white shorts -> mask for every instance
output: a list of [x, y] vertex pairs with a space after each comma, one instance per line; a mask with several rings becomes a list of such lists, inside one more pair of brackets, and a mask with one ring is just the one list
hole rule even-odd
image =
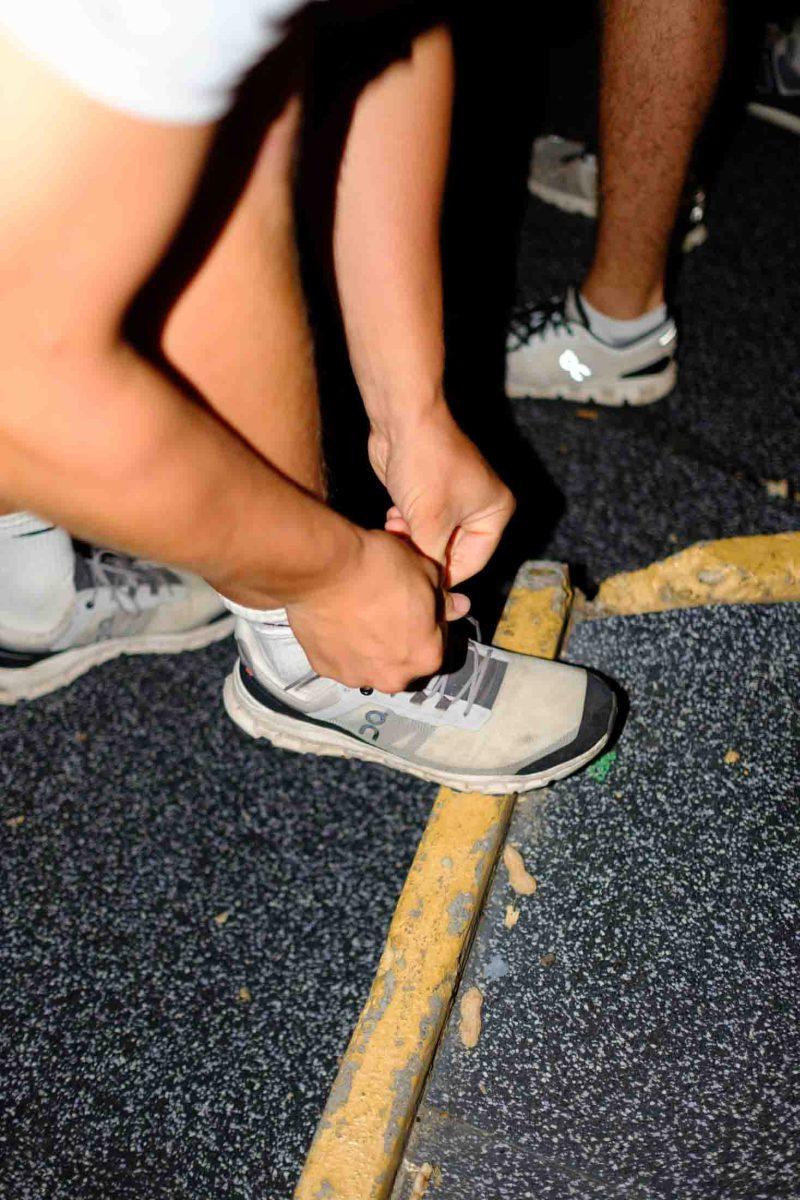
[[283, 21], [301, 6], [299, 0], [0, 0], [0, 30], [19, 46], [89, 96], [125, 112], [151, 120], [182, 123], [209, 122], [221, 117], [230, 107], [240, 80], [283, 37]]

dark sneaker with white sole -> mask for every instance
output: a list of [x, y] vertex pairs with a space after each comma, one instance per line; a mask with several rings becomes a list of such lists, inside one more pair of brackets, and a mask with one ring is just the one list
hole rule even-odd
[[513, 398], [552, 398], [582, 403], [593, 402], [608, 406], [647, 405], [663, 397], [674, 388], [677, 377], [675, 359], [677, 332], [674, 320], [669, 316], [649, 332], [622, 346], [610, 345], [598, 338], [591, 329], [575, 288], [570, 288], [565, 296], [520, 306], [512, 316], [507, 337], [506, 394]]
[[[613, 691], [598, 677], [581, 668], [505, 651], [471, 640], [465, 643], [463, 665], [451, 673], [437, 675], [415, 689], [389, 695], [369, 688], [349, 688], [308, 671], [288, 684], [276, 676], [255, 625], [239, 619], [235, 630], [241, 656], [225, 683], [224, 701], [228, 714], [245, 733], [293, 751], [360, 759], [384, 765], [456, 790], [501, 794], [529, 791], [566, 776], [588, 763], [606, 746], [616, 717], [616, 703]], [[290, 628], [284, 637], [294, 641]]]
[[234, 622], [215, 592], [204, 582], [191, 574], [95, 547], [75, 542], [74, 600], [57, 629], [34, 638], [0, 625], [0, 705], [42, 696], [66, 685], [96, 665], [124, 654], [171, 653], [200, 648], [229, 635]]

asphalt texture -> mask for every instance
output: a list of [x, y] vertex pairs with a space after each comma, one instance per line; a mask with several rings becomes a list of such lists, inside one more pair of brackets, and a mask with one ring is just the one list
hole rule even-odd
[[[234, 649], [225, 645], [181, 658], [128, 661], [103, 666], [59, 695], [3, 712], [0, 722], [0, 922], [0, 1197], [19, 1200], [289, 1199], [347, 1038], [368, 991], [394, 903], [426, 818], [434, 790], [376, 768], [289, 755], [243, 741], [223, 715], [218, 692]], [[498, 286], [516, 260], [518, 295], [547, 295], [580, 274], [590, 255], [592, 225], [526, 198], [523, 175], [529, 140], [521, 144], [516, 178], [507, 173], [501, 112], [488, 128], [482, 108], [497, 91], [482, 71], [489, 51], [504, 78], [509, 26], [497, 23], [494, 43], [478, 46], [471, 101], [461, 113], [461, 175], [456, 171], [448, 272], [453, 400], [490, 454], [509, 461], [522, 504], [514, 532], [476, 607], [494, 617], [502, 602], [502, 587], [529, 556], [564, 559], [585, 588], [618, 569], [639, 566], [700, 539], [797, 527], [797, 441], [798, 160], [796, 139], [751, 120], [735, 135], [712, 197], [709, 243], [686, 260], [677, 285], [682, 321], [680, 382], [676, 393], [651, 411], [580, 416], [573, 407], [546, 402], [503, 402], [501, 385], [503, 326], [511, 290]], [[364, 492], [364, 477], [338, 467], [333, 453], [333, 497], [345, 507]], [[522, 223], [494, 217], [488, 200], [507, 177]], [[338, 412], [348, 447], [364, 465], [363, 440]], [[768, 496], [763, 479], [788, 479], [788, 500]], [[500, 256], [492, 232], [510, 233]], [[377, 520], [386, 497], [373, 493]], [[558, 110], [545, 123], [558, 130]]]
[[0, 855], [0, 1198], [11, 1200], [283, 1200], [290, 1195], [335, 1071], [371, 982], [394, 905], [436, 790], [377, 768], [273, 751], [240, 735], [221, 709], [220, 685], [235, 655], [230, 639], [207, 651], [171, 658], [133, 659], [103, 666], [59, 694], [4, 712], [0, 723]]
[[[419, 1170], [427, 1162], [433, 1169], [428, 1200], [668, 1200], [774, 1200], [797, 1197], [800, 1178], [800, 908], [796, 883], [800, 869], [798, 733], [800, 702], [800, 605], [686, 610], [596, 621], [576, 627], [566, 657], [615, 676], [631, 700], [623, 736], [607, 758], [547, 792], [519, 802], [508, 837], [539, 884], [533, 895], [518, 896], [499, 864], [448, 1026], [432, 1070], [394, 1194], [395, 1200], [410, 1200]], [[467, 1050], [459, 1037], [460, 998], [474, 986], [483, 994], [482, 1031], [476, 1047]], [[513, 929], [505, 924], [509, 904], [520, 913]]]

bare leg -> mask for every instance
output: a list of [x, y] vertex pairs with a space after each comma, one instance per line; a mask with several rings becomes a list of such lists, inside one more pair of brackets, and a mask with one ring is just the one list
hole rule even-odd
[[[351, 359], [372, 427], [370, 451], [374, 467], [393, 498], [388, 528], [410, 534], [423, 551], [441, 561], [457, 526], [460, 532], [448, 558], [451, 578], [464, 579], [485, 565], [514, 506], [511, 496], [452, 420], [444, 400], [442, 376], [444, 359], [439, 251], [439, 221], [448, 147], [452, 83], [452, 53], [448, 33], [439, 27], [416, 38], [411, 57], [391, 65], [360, 93], [350, 125], [337, 194], [334, 245], [336, 275]], [[172, 363], [267, 460], [308, 490], [321, 495], [323, 475], [319, 452], [319, 423], [311, 347], [294, 247], [291, 168], [297, 111], [292, 105], [268, 133], [248, 186], [211, 254], [172, 312], [165, 328], [164, 347]]]
[[18, 509], [30, 509], [86, 539], [193, 570], [235, 599], [257, 605], [309, 592], [318, 578], [328, 580], [351, 546], [350, 559], [359, 557], [362, 534], [271, 468], [229, 427], [194, 402], [130, 347], [123, 323], [132, 300], [160, 262], [190, 202], [206, 160], [213, 131], [207, 126], [160, 124], [129, 117], [90, 100], [0, 39], [0, 59], [4, 84], [0, 97], [0, 229], [0, 341], [4, 367], [0, 389], [0, 485], [5, 499]]
[[[294, 481], [320, 498], [324, 493], [319, 414], [311, 338], [306, 318], [295, 245], [292, 200], [292, 160], [301, 109], [296, 98], [269, 128], [245, 190], [201, 270], [182, 293], [165, 326], [164, 347], [168, 359], [265, 459]], [[0, 515], [14, 510], [0, 498]]]
[[268, 130], [244, 192], [203, 266], [174, 306], [164, 330], [164, 349], [170, 361], [265, 459], [295, 482], [319, 497], [325, 492], [320, 444], [320, 423], [311, 334], [306, 317], [295, 238], [291, 166], [301, 110], [295, 98]]
[[724, 56], [725, 17], [723, 0], [605, 0], [601, 67], [599, 157], [601, 177], [600, 209], [594, 259], [582, 289], [589, 302], [608, 316], [624, 319], [636, 318], [663, 303], [668, 248], [694, 144], [714, 94]]
[[[239, 604], [257, 608], [285, 606], [315, 671], [353, 686], [370, 686], [391, 692], [439, 669], [444, 635], [437, 618], [442, 600], [439, 570], [397, 537], [358, 529], [266, 463], [253, 449], [258, 433], [243, 428], [244, 439], [191, 399], [129, 346], [123, 333], [131, 302], [164, 256], [206, 161], [212, 131], [206, 127], [165, 125], [128, 118], [84, 97], [0, 40], [4, 87], [0, 93], [0, 166], [0, 275], [0, 346], [4, 367], [0, 392], [0, 478], [5, 494], [85, 537], [194, 570]], [[305, 326], [301, 335], [278, 345], [282, 380], [298, 371], [294, 348], [307, 342]], [[207, 340], [220, 340], [216, 322], [206, 329]], [[454, 597], [447, 597], [446, 614], [458, 615]]]

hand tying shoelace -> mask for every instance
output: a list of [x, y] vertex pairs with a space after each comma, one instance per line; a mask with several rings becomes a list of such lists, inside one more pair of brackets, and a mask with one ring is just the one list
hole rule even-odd
[[444, 662], [432, 677], [413, 681], [406, 690], [388, 694], [369, 687], [348, 687], [313, 671], [288, 623], [267, 627], [240, 619], [235, 630], [241, 660], [225, 684], [225, 701], [228, 712], [245, 732], [291, 750], [362, 759], [461, 790], [493, 794], [527, 791], [570, 773], [593, 758], [608, 740], [616, 709], [614, 694], [600, 678], [575, 666], [508, 651], [481, 641], [477, 623], [470, 617], [471, 631], [464, 626], [450, 630]]
[[[411, 703], [422, 704], [428, 699], [435, 698], [437, 708], [446, 709], [453, 703], [460, 700], [465, 702], [465, 717], [469, 714], [480, 692], [481, 685], [491, 662], [490, 648], [482, 645], [480, 625], [473, 616], [463, 618], [475, 629], [475, 638], [467, 639], [465, 664], [457, 672], [442, 672], [430, 677], [422, 688], [408, 690]], [[285, 692], [294, 691], [320, 678], [318, 673], [310, 670], [284, 687]], [[464, 678], [459, 680], [456, 691], [448, 691], [448, 684], [462, 675], [466, 664], [470, 664]], [[373, 688], [360, 688], [361, 694], [367, 696], [374, 694]]]

